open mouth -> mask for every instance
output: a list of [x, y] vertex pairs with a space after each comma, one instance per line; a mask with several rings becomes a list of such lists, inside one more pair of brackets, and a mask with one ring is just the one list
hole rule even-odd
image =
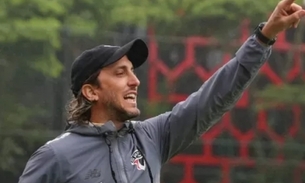
[[129, 94], [125, 96], [124, 95], [124, 99], [129, 102], [134, 103], [136, 103], [136, 96], [137, 98], [136, 94]]

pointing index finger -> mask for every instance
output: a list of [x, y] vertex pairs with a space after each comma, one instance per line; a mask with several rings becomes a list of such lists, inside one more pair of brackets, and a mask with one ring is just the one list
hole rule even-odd
[[283, 0], [279, 3], [285, 6], [287, 6], [291, 5], [296, 1], [294, 0]]

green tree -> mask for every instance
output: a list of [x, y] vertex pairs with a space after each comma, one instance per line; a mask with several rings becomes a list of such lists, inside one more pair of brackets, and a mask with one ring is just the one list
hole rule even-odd
[[[63, 68], [56, 56], [56, 52], [60, 49], [61, 45], [59, 30], [62, 27], [58, 17], [64, 15], [67, 4], [56, 1], [34, 1], [12, 0], [0, 1], [0, 22], [0, 40], [1, 58], [0, 75], [1, 79], [0, 86], [1, 93], [0, 100], [1, 105], [0, 118], [0, 156], [0, 170], [11, 172], [16, 172], [21, 169], [19, 165], [25, 161], [20, 162], [18, 158], [24, 155], [27, 155], [27, 151], [31, 151], [35, 143], [46, 138], [42, 135], [46, 133], [41, 128], [43, 121], [50, 117], [45, 104], [39, 99], [43, 97], [39, 92], [44, 87], [48, 85], [43, 85], [45, 81], [43, 75], [50, 79], [58, 77]], [[22, 129], [35, 129], [26, 134]]]
[[[255, 25], [259, 22], [266, 20], [268, 16], [273, 10], [279, 0], [260, 1], [240, 0], [234, 0], [230, 1], [222, 0], [205, 1], [193, 0], [159, 0], [155, 1], [145, 0], [141, 1], [133, 0], [122, 1], [121, 5], [110, 12], [115, 15], [120, 14], [124, 14], [124, 19], [117, 19], [117, 21], [124, 23], [128, 22], [128, 23], [146, 27], [148, 25], [155, 26], [157, 33], [167, 35], [194, 35], [192, 34], [201, 35], [210, 35], [222, 37], [228, 31], [235, 29], [240, 23], [240, 22], [246, 18], [250, 19]], [[302, 3], [302, 0], [297, 0], [296, 3]]]
[[109, 29], [111, 24], [105, 22], [109, 18], [103, 15], [116, 4], [109, 1], [79, 1], [67, 0], [63, 1], [59, 0], [46, 1], [42, 0], [4, 0], [0, 2], [0, 47], [1, 51], [0, 68], [0, 88], [1, 92], [0, 101], [1, 105], [0, 116], [0, 156], [0, 170], [13, 173], [19, 174], [28, 156], [40, 145], [48, 139], [55, 136], [59, 133], [46, 130], [46, 128], [50, 128], [55, 110], [53, 100], [57, 100], [54, 95], [56, 85], [62, 80], [60, 78], [65, 68], [61, 56], [64, 49], [64, 33], [68, 31], [72, 42], [81, 45], [80, 41], [86, 36], [89, 40], [97, 35], [99, 28]]

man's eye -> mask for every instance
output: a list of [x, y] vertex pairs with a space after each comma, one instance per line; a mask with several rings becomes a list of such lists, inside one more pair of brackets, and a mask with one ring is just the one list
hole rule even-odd
[[124, 74], [124, 72], [119, 72], [115, 74], [119, 76]]

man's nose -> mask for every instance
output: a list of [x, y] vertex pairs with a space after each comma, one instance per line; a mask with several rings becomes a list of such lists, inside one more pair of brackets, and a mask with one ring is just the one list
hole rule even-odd
[[133, 73], [132, 73], [130, 77], [128, 85], [129, 84], [131, 86], [139, 86], [140, 84], [140, 82], [136, 75]]

